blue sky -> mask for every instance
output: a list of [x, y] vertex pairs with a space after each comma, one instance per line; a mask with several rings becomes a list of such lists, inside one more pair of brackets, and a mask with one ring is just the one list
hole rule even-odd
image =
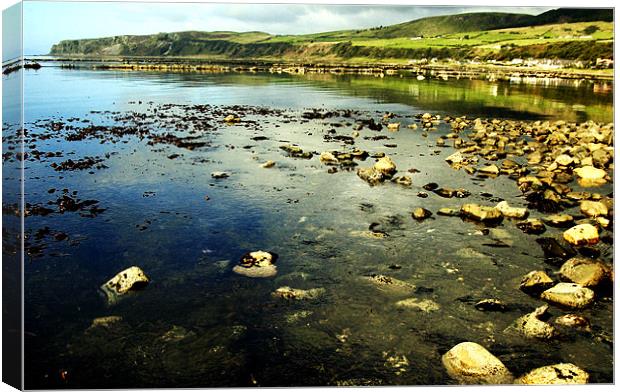
[[537, 14], [555, 7], [466, 7], [392, 6], [300, 4], [291, 4], [169, 3], [58, 2], [26, 1], [24, 5], [24, 54], [47, 54], [52, 44], [64, 39], [94, 38], [108, 36], [130, 34], [147, 34], [190, 30], [213, 31], [219, 30], [238, 31], [263, 31], [274, 34], [300, 34], [354, 28], [363, 28], [398, 23], [428, 16], [467, 12], [494, 11]]

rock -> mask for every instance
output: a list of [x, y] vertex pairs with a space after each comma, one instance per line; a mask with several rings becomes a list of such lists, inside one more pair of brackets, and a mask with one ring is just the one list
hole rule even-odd
[[231, 123], [236, 123], [240, 122], [240, 118], [232, 114], [230, 115], [229, 115], [224, 118], [224, 122]]
[[277, 289], [272, 295], [279, 298], [300, 300], [307, 299], [314, 299], [324, 294], [325, 289], [321, 288], [317, 288], [306, 290], [296, 289], [286, 286]]
[[545, 258], [553, 260], [554, 259], [566, 260], [576, 254], [575, 250], [566, 243], [565, 242], [561, 243], [554, 238], [550, 237], [545, 237], [541, 238], [537, 238], [535, 242], [539, 243], [544, 253]]
[[501, 212], [495, 207], [482, 206], [475, 204], [466, 204], [461, 207], [461, 215], [474, 220], [484, 222], [497, 222], [501, 221], [503, 217]]
[[247, 277], [256, 278], [274, 277], [277, 273], [277, 268], [274, 263], [278, 259], [276, 254], [259, 250], [257, 251], [247, 253], [241, 257], [240, 264], [233, 267], [233, 272]]
[[590, 289], [574, 283], [559, 283], [549, 289], [548, 289], [541, 294], [541, 299], [571, 308], [583, 308], [591, 304], [594, 300], [594, 292]]
[[520, 283], [519, 288], [523, 291], [529, 294], [537, 295], [554, 285], [553, 280], [543, 271], [531, 271], [523, 277]]
[[412, 181], [412, 177], [404, 175], [406, 176], [401, 176], [395, 177], [392, 181], [398, 184], [405, 186], [411, 186], [413, 182]]
[[580, 246], [583, 245], [593, 245], [599, 242], [599, 238], [598, 231], [596, 227], [588, 223], [575, 226], [567, 230], [563, 233], [563, 237], [566, 241], [572, 245]]
[[262, 164], [261, 167], [264, 168], [270, 168], [275, 166], [276, 162], [269, 160], [268, 161]]
[[117, 323], [123, 320], [121, 316], [106, 316], [102, 317], [99, 317], [94, 319], [91, 324], [88, 330], [90, 330], [94, 328], [101, 327], [108, 328]]
[[453, 165], [459, 164], [464, 162], [466, 160], [465, 159], [461, 153], [461, 152], [458, 151], [445, 158], [445, 161]]
[[574, 365], [569, 363], [559, 363], [561, 364], [550, 365], [535, 369], [515, 380], [515, 384], [549, 385], [552, 384], [586, 384], [589, 379], [588, 373]]
[[544, 339], [549, 339], [553, 337], [557, 334], [557, 330], [551, 325], [539, 319], [544, 316], [548, 309], [548, 305], [543, 305], [532, 312], [517, 319], [515, 323], [515, 328], [526, 337]]
[[380, 159], [374, 164], [373, 168], [377, 171], [386, 176], [390, 176], [394, 174], [396, 171], [396, 166], [392, 160], [388, 157], [387, 156]]
[[376, 185], [382, 182], [386, 179], [386, 176], [381, 173], [382, 172], [377, 171], [373, 168], [361, 168], [357, 170], [358, 177], [367, 182], [371, 185]]
[[501, 361], [479, 344], [471, 342], [464, 342], [455, 346], [442, 356], [442, 362], [447, 371], [448, 375], [462, 384], [508, 384], [513, 382], [513, 376]]
[[420, 207], [414, 209], [412, 213], [412, 217], [417, 220], [423, 220], [429, 218], [432, 214], [432, 212], [424, 208]]
[[171, 329], [158, 338], [165, 342], [178, 342], [188, 337], [196, 335], [194, 331], [189, 331], [185, 328], [181, 326], [173, 325]]
[[471, 193], [467, 190], [463, 188], [454, 189], [452, 188], [439, 188], [432, 191], [436, 194], [442, 197], [447, 198], [457, 197], [458, 198], [464, 198], [470, 196]]
[[417, 298], [408, 298], [403, 300], [396, 302], [396, 306], [398, 307], [410, 309], [419, 310], [428, 313], [439, 310], [440, 308], [439, 304], [429, 299], [421, 300]]
[[574, 220], [574, 219], [571, 215], [565, 214], [556, 214], [545, 217], [543, 217], [543, 221], [547, 224], [551, 226], [558, 227], [565, 227], [571, 224]]
[[523, 219], [527, 217], [529, 213], [527, 209], [525, 208], [510, 207], [507, 201], [503, 201], [499, 203], [494, 207], [501, 212], [503, 216], [508, 218]]
[[540, 219], [531, 218], [524, 221], [516, 223], [516, 226], [522, 231], [527, 234], [541, 234], [546, 231], [546, 227]]
[[120, 297], [125, 295], [130, 292], [140, 290], [146, 287], [150, 281], [143, 271], [138, 266], [132, 266], [120, 272], [100, 287], [105, 294], [106, 294], [109, 305], [117, 302]]
[[586, 166], [575, 169], [574, 172], [580, 179], [595, 181], [604, 179], [606, 175], [605, 170], [596, 168], [592, 166]]
[[562, 154], [557, 157], [556, 156], [555, 163], [556, 163], [561, 166], [569, 166], [574, 163], [574, 159], [570, 156], [565, 154]]
[[478, 173], [491, 176], [497, 176], [499, 173], [499, 169], [496, 165], [492, 164], [478, 169]]
[[590, 331], [591, 329], [590, 323], [587, 318], [574, 314], [566, 314], [556, 318], [554, 321], [555, 324], [559, 326], [568, 328], [579, 329], [587, 331]]
[[387, 129], [391, 131], [396, 131], [398, 130], [400, 126], [400, 122], [398, 123], [388, 123], [387, 125]]
[[479, 301], [474, 305], [477, 310], [484, 311], [496, 311], [503, 312], [507, 310], [507, 305], [503, 302], [499, 300], [495, 299], [484, 299]]
[[596, 201], [587, 200], [583, 200], [580, 204], [580, 211], [585, 215], [589, 217], [595, 218], [599, 216], [606, 216], [609, 212], [607, 207], [604, 203]]
[[216, 179], [220, 179], [227, 178], [230, 176], [227, 172], [216, 171], [211, 173], [211, 177]]
[[432, 182], [427, 184], [426, 184], [422, 186], [424, 190], [431, 191], [437, 190], [436, 189], [440, 186], [436, 183]]
[[333, 153], [329, 152], [322, 152], [320, 155], [320, 161], [325, 164], [337, 164], [340, 162], [339, 161]]
[[374, 274], [363, 278], [376, 286], [380, 289], [384, 291], [388, 291], [401, 294], [410, 293], [415, 290], [415, 285], [409, 283], [395, 278], [383, 275]]
[[607, 268], [601, 263], [591, 259], [583, 257], [573, 257], [565, 262], [559, 271], [562, 278], [585, 287], [594, 287], [598, 285], [607, 278]]

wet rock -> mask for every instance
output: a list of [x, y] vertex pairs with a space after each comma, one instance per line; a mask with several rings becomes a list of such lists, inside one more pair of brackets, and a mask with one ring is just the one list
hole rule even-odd
[[437, 213], [438, 215], [455, 217], [456, 216], [460, 216], [461, 212], [460, 209], [450, 208], [440, 208]]
[[591, 329], [590, 323], [587, 318], [579, 315], [573, 314], [566, 314], [556, 318], [553, 323], [562, 327], [581, 330], [590, 331]]
[[277, 258], [277, 254], [260, 250], [247, 253], [241, 257], [240, 264], [233, 267], [233, 272], [247, 277], [256, 278], [263, 278], [272, 277], [277, 274], [277, 268], [275, 264]]
[[109, 305], [117, 302], [121, 297], [129, 293], [129, 292], [141, 290], [147, 286], [150, 280], [140, 268], [136, 266], [132, 266], [120, 272], [101, 286], [102, 291], [106, 294]]
[[495, 207], [482, 206], [475, 204], [466, 204], [462, 206], [460, 211], [463, 216], [477, 221], [484, 222], [498, 222], [502, 220], [503, 216], [501, 212]]
[[497, 176], [499, 173], [499, 169], [496, 165], [492, 164], [478, 169], [478, 173], [481, 174], [489, 176]]
[[580, 246], [585, 245], [593, 245], [599, 242], [599, 238], [598, 231], [596, 227], [588, 223], [575, 226], [567, 230], [563, 233], [563, 237], [566, 241], [572, 245]]
[[479, 344], [471, 342], [464, 342], [455, 346], [442, 356], [442, 362], [447, 371], [448, 375], [462, 384], [508, 384], [513, 382], [513, 376], [503, 363]]
[[598, 285], [606, 279], [608, 274], [606, 266], [599, 262], [585, 257], [573, 257], [565, 262], [559, 271], [562, 278], [585, 287], [594, 287]]
[[601, 216], [607, 216], [609, 212], [607, 207], [604, 203], [596, 201], [587, 200], [583, 200], [580, 204], [580, 211], [586, 216], [595, 218]]
[[329, 152], [322, 152], [320, 156], [320, 161], [325, 164], [337, 164], [340, 162], [339, 161], [333, 153]]
[[477, 310], [484, 311], [494, 311], [503, 312], [508, 309], [507, 305], [503, 302], [497, 299], [484, 299], [477, 302], [474, 306]]
[[554, 285], [553, 280], [543, 271], [531, 271], [524, 276], [521, 281], [519, 287], [523, 292], [533, 295], [537, 295], [541, 293]]
[[540, 318], [544, 316], [548, 309], [548, 305], [543, 305], [532, 312], [523, 316], [516, 320], [515, 327], [520, 333], [527, 337], [542, 339], [549, 339], [553, 337], [557, 334], [557, 330], [551, 325], [541, 320]]
[[428, 218], [432, 216], [432, 212], [424, 208], [420, 207], [416, 208], [412, 211], [412, 217], [417, 220], [423, 220]]
[[159, 337], [160, 340], [166, 342], [178, 342], [188, 337], [196, 335], [194, 331], [189, 331], [185, 328], [181, 326], [173, 325], [172, 328]]
[[227, 178], [231, 175], [229, 173], [220, 171], [216, 171], [211, 173], [211, 177], [215, 179], [222, 179]]
[[381, 158], [374, 164], [373, 168], [378, 172], [384, 175], [385, 176], [389, 176], [393, 175], [396, 171], [396, 166], [394, 162], [388, 157], [387, 156], [382, 158]]
[[433, 191], [439, 187], [440, 186], [436, 183], [430, 183], [423, 185], [423, 189], [429, 191]]
[[400, 125], [400, 121], [399, 123], [388, 123], [387, 125], [387, 129], [391, 131], [395, 131], [399, 130]]
[[313, 299], [317, 298], [321, 296], [325, 293], [325, 289], [321, 288], [316, 288], [305, 290], [300, 289], [296, 289], [286, 286], [276, 289], [272, 295], [279, 298], [300, 300], [309, 299]]
[[392, 277], [376, 274], [364, 277], [364, 279], [368, 281], [383, 291], [387, 291], [400, 294], [411, 293], [416, 289], [415, 285], [409, 283]]
[[510, 207], [507, 201], [503, 201], [498, 203], [495, 208], [499, 210], [504, 217], [518, 219], [523, 219], [527, 217], [529, 213], [527, 209], [525, 208]]
[[395, 177], [392, 181], [398, 184], [409, 187], [410, 186], [413, 184], [412, 179], [410, 176], [397, 176], [399, 177]]
[[573, 364], [567, 363], [559, 363], [561, 364], [550, 365], [535, 369], [515, 380], [515, 384], [547, 385], [554, 384], [586, 384], [589, 379], [588, 373]]
[[562, 166], [568, 167], [574, 163], [574, 158], [566, 154], [562, 154], [558, 156], [557, 156], [554, 162], [559, 165]]
[[416, 298], [409, 298], [396, 302], [397, 307], [410, 309], [417, 310], [428, 313], [436, 311], [440, 309], [440, 305], [433, 301], [428, 299], [423, 299], [423, 300]]
[[269, 160], [267, 161], [260, 166], [263, 168], [271, 168], [275, 166], [276, 164], [276, 162]]
[[447, 198], [457, 197], [458, 198], [465, 198], [471, 195], [471, 194], [468, 190], [461, 188], [456, 189], [450, 188], [439, 188], [432, 191], [436, 194], [442, 197]]
[[545, 232], [546, 228], [541, 219], [531, 218], [524, 221], [516, 223], [516, 226], [522, 231], [527, 234], [541, 234]]
[[450, 164], [455, 165], [460, 164], [466, 161], [465, 157], [460, 153], [462, 152], [457, 151], [451, 155], [446, 158], [444, 160]]
[[541, 295], [541, 299], [557, 304], [572, 308], [584, 308], [591, 304], [594, 300], [594, 292], [590, 289], [574, 283], [558, 283], [553, 287], [545, 291]]
[[377, 171], [373, 168], [361, 168], [357, 170], [357, 176], [371, 185], [376, 185], [385, 181], [386, 177], [381, 173]]
[[279, 147], [281, 149], [287, 152], [289, 156], [297, 158], [308, 159], [312, 158], [314, 153], [310, 152], [304, 152], [303, 149], [297, 146], [292, 145], [288, 144], [290, 145], [283, 145]]
[[565, 214], [554, 214], [544, 217], [543, 216], [543, 221], [547, 224], [551, 226], [558, 227], [566, 227], [570, 225], [571, 225], [574, 220], [574, 219], [571, 215]]
[[99, 327], [108, 328], [118, 323], [124, 319], [120, 316], [105, 316], [103, 317], [99, 317], [94, 319], [88, 329], [89, 330]]
[[586, 166], [575, 169], [574, 172], [579, 178], [583, 180], [595, 182], [600, 181], [604, 181], [606, 174], [605, 170], [596, 168], [592, 166]]
[[568, 244], [563, 244], [559, 242], [554, 238], [548, 237], [543, 238], [537, 238], [536, 242], [540, 244], [546, 258], [551, 260], [558, 259], [563, 261], [577, 254]]
[[241, 119], [233, 114], [229, 114], [231, 115], [227, 115], [224, 119], [224, 122], [231, 124], [232, 123], [239, 123]]
[[426, 198], [428, 197], [428, 193], [420, 191], [420, 192], [417, 193], [416, 196], [422, 198]]

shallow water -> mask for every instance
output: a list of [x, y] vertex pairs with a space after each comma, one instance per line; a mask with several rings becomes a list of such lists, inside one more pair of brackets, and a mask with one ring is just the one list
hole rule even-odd
[[[507, 220], [484, 236], [481, 225], [435, 214], [440, 207], [458, 207], [464, 203], [495, 204], [499, 197], [518, 207], [526, 204], [515, 183], [504, 176], [482, 181], [450, 168], [443, 160], [455, 150], [434, 146], [437, 136], [451, 132], [447, 123], [427, 135], [406, 128], [418, 113], [495, 118], [613, 121], [612, 93], [590, 82], [564, 82], [537, 84], [459, 80], [413, 80], [407, 78], [317, 75], [299, 76], [255, 74], [178, 74], [45, 69], [25, 72], [25, 121], [33, 141], [26, 144], [30, 150], [62, 152], [64, 156], [26, 160], [26, 202], [43, 205], [75, 190], [80, 200], [93, 199], [103, 211], [89, 217], [87, 211], [26, 217], [28, 243], [44, 247], [25, 258], [26, 388], [81, 387], [376, 385], [451, 384], [439, 357], [457, 343], [467, 340], [482, 344], [501, 359], [516, 376], [548, 363], [571, 362], [589, 371], [593, 382], [613, 382], [612, 298], [607, 292], [591, 308], [578, 312], [592, 321], [594, 333], [575, 333], [550, 341], [531, 340], [505, 330], [515, 319], [543, 304], [517, 289], [521, 276], [534, 269], [557, 270], [545, 262], [534, 235], [524, 234]], [[415, 167], [412, 188], [390, 183], [370, 187], [350, 170], [329, 174], [316, 155], [309, 160], [288, 157], [278, 146], [292, 142], [307, 151], [348, 150], [354, 146], [324, 139], [324, 135], [350, 135], [356, 118], [379, 119], [387, 111], [396, 113], [403, 127], [397, 132], [361, 130], [354, 147], [391, 156], [401, 173]], [[66, 135], [88, 125], [135, 127], [155, 134], [195, 135], [207, 145], [191, 150], [133, 135], [67, 141]], [[108, 307], [97, 287], [131, 264], [140, 266], [152, 280], [148, 288]], [[260, 249], [279, 254], [277, 277], [251, 280], [230, 271], [244, 253]], [[288, 301], [270, 296], [280, 286], [326, 289], [324, 297], [305, 301]], [[415, 284], [416, 290], [406, 294], [379, 289], [363, 278], [371, 274], [383, 274]], [[56, 172], [49, 164], [87, 156], [101, 157], [106, 168]], [[415, 196], [428, 182], [472, 192], [467, 199], [444, 199], [429, 191], [428, 199]], [[412, 296], [437, 302], [439, 310], [428, 313], [396, 308], [396, 301]], [[498, 298], [510, 305], [507, 312], [476, 311], [474, 303], [483, 298]], [[311, 109], [354, 110], [352, 117], [335, 116], [323, 119], [303, 119], [303, 113]], [[124, 321], [111, 327], [88, 329], [94, 317], [120, 315]], [[411, 218], [410, 211], [420, 205], [434, 212], [433, 217], [420, 223]], [[365, 238], [371, 224], [377, 222], [388, 238]], [[226, 126], [221, 120], [226, 113], [240, 113], [242, 123]], [[612, 246], [600, 244], [601, 258], [611, 262]], [[228, 179], [211, 179], [212, 171], [230, 172]], [[62, 131], [50, 131], [50, 121], [64, 122]], [[397, 368], [389, 358], [405, 359], [407, 364]], [[259, 167], [266, 160], [277, 161], [273, 169]], [[166, 332], [179, 331], [180, 339], [166, 339]], [[562, 232], [549, 226], [544, 236], [553, 236]], [[550, 313], [555, 317], [567, 311], [551, 306]], [[46, 225], [52, 233], [35, 236]], [[379, 135], [388, 136], [385, 140], [363, 139]], [[607, 195], [610, 185], [595, 190]], [[68, 238], [54, 239], [54, 233], [64, 233]], [[358, 167], [372, 166], [370, 157]], [[510, 246], [495, 247], [500, 240]]]

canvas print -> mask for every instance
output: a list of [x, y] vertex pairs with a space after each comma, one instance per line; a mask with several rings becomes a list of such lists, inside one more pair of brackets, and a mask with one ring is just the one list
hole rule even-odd
[[614, 9], [535, 6], [442, 6], [427, 4], [332, 4], [190, 3], [22, 1], [3, 11], [2, 133], [3, 380], [19, 389], [65, 389], [456, 385], [483, 384], [613, 384], [614, 52]]

